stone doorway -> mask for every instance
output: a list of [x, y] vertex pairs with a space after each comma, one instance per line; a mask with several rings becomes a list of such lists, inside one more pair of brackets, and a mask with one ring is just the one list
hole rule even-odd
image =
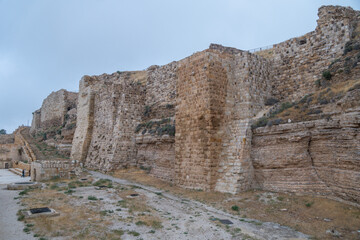
[[9, 163], [5, 163], [5, 169], [8, 169], [9, 167]]

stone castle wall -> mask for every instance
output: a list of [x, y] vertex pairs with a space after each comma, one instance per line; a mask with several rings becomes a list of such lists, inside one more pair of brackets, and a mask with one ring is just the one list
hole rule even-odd
[[40, 129], [46, 129], [46, 128], [62, 126], [66, 120], [65, 115], [72, 109], [76, 108], [78, 94], [74, 92], [69, 92], [63, 89], [56, 92], [53, 92], [44, 100], [41, 108], [33, 113], [33, 119], [31, 127], [31, 132], [33, 133]]
[[[182, 60], [162, 66], [151, 66], [147, 70], [134, 72], [120, 72], [109, 75], [93, 76], [85, 76], [80, 82], [77, 113], [77, 125], [72, 150], [72, 158], [83, 163], [88, 167], [105, 171], [128, 166], [146, 167], [152, 175], [186, 188], [212, 190], [234, 193], [256, 187], [279, 191], [299, 191], [340, 196], [344, 199], [357, 200], [359, 190], [350, 182], [358, 179], [357, 170], [351, 171], [322, 160], [330, 149], [337, 158], [349, 159], [352, 167], [356, 165], [357, 152], [346, 152], [342, 147], [324, 148], [319, 146], [334, 145], [335, 132], [341, 136], [354, 133], [357, 120], [348, 120], [350, 125], [342, 120], [326, 134], [326, 123], [308, 123], [315, 125], [311, 128], [306, 124], [283, 125], [268, 129], [259, 129], [252, 131], [250, 127], [252, 122], [266, 112], [265, 101], [272, 97], [284, 100], [295, 100], [314, 90], [314, 81], [321, 77], [322, 73], [331, 62], [342, 55], [345, 44], [350, 38], [358, 13], [348, 8], [328, 6], [320, 8], [318, 24], [316, 30], [301, 37], [292, 39], [276, 45], [265, 55], [261, 53], [253, 54], [233, 48], [211, 45], [209, 49], [194, 54]], [[356, 148], [359, 140], [352, 134], [353, 140], [343, 138], [344, 148]], [[161, 133], [172, 128], [174, 123], [176, 131], [175, 136]], [[336, 178], [328, 180], [329, 171]]]
[[221, 139], [216, 136], [217, 132], [219, 128], [224, 109], [226, 89], [226, 71], [219, 60], [217, 55], [209, 51], [205, 51], [193, 55], [181, 61], [178, 68], [177, 95], [176, 122], [175, 153], [175, 182], [179, 185], [188, 188], [195, 188], [209, 190], [213, 189], [216, 181], [215, 169], [221, 143]]
[[211, 45], [209, 50], [203, 51], [181, 61], [178, 69], [176, 123], [176, 180], [179, 185], [190, 188], [197, 188], [227, 192], [236, 192], [240, 189], [244, 190], [251, 187], [251, 169], [250, 156], [245, 157], [244, 153], [252, 139], [245, 139], [251, 134], [249, 121], [264, 107], [264, 101], [269, 95], [270, 86], [268, 77], [271, 70], [270, 62], [257, 55], [231, 48], [227, 48], [217, 45]]
[[251, 188], [252, 184], [253, 174], [249, 151], [251, 143], [251, 119], [256, 116], [258, 112], [264, 108], [264, 102], [270, 95], [271, 88], [269, 74], [271, 71], [271, 66], [270, 62], [256, 55], [251, 54], [247, 52], [241, 52], [230, 58], [230, 68], [227, 74], [227, 88], [225, 100], [224, 113], [222, 120], [220, 131], [222, 142], [222, 149], [219, 157], [220, 161], [218, 167], [218, 178], [215, 190], [223, 192], [230, 192], [234, 193]]
[[295, 100], [300, 98], [309, 93], [314, 92], [315, 81], [322, 78], [322, 74], [332, 62], [343, 54], [345, 43], [350, 40], [356, 22], [359, 18], [358, 13], [350, 8], [330, 6], [324, 6], [319, 9], [317, 25], [316, 30], [300, 37], [290, 39], [284, 42], [277, 44], [271, 49], [265, 51], [271, 53], [267, 56], [273, 61], [274, 72], [272, 73], [273, 79], [272, 83], [273, 87], [272, 92], [275, 97], [279, 99], [284, 99]]
[[13, 143], [15, 143], [15, 139], [13, 134], [7, 134], [3, 135], [0, 135], [0, 169], [7, 168], [5, 167], [9, 168], [12, 167], [12, 160], [15, 158], [17, 158], [18, 152], [18, 147]]

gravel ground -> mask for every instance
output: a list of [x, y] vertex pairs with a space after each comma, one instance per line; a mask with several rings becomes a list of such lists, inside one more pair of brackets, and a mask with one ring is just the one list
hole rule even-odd
[[23, 181], [29, 181], [30, 178], [23, 178], [5, 169], [0, 169], [0, 202], [2, 207], [0, 213], [0, 240], [29, 240], [36, 239], [32, 235], [26, 234], [23, 230], [25, 226], [23, 222], [17, 221], [16, 212], [22, 207], [18, 204], [19, 200], [14, 200], [14, 198], [18, 196], [19, 191], [11, 190], [7, 190], [6, 187], [8, 183], [11, 183]]
[[[94, 178], [98, 178], [109, 179], [119, 184], [138, 187], [135, 191], [142, 195], [146, 196], [146, 204], [156, 209], [163, 218], [167, 220], [162, 223], [164, 227], [154, 234], [141, 233], [141, 237], [145, 239], [223, 239], [245, 239], [248, 237], [255, 239], [308, 239], [308, 236], [287, 227], [282, 226], [276, 223], [266, 222], [261, 222], [254, 220], [241, 218], [196, 201], [180, 198], [168, 193], [155, 188], [112, 177], [107, 175], [96, 172], [91, 172]], [[219, 220], [228, 220], [233, 223], [228, 225], [221, 224]], [[126, 239], [135, 239], [129, 236], [122, 236]], [[141, 229], [135, 229], [138, 231]]]

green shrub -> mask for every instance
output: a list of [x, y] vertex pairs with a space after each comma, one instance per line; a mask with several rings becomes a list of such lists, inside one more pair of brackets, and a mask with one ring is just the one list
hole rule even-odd
[[66, 191], [63, 193], [70, 195], [76, 191], [70, 189]]
[[145, 108], [143, 115], [146, 117], [149, 117], [151, 112], [151, 107], [146, 105]]
[[167, 104], [166, 107], [167, 109], [171, 109], [175, 107], [174, 106], [173, 104]]
[[268, 119], [267, 117], [262, 117], [256, 121], [251, 127], [254, 129], [259, 127], [263, 127], [267, 125]]
[[120, 236], [124, 234], [124, 231], [122, 230], [112, 230], [113, 234], [114, 232], [115, 234]]
[[165, 135], [163, 134], [167, 134], [171, 136], [175, 136], [175, 125], [166, 124], [165, 126], [161, 127], [160, 126], [157, 130], [157, 134], [160, 136]]
[[322, 74], [323, 77], [327, 80], [331, 80], [332, 76], [333, 75], [329, 72], [331, 71], [324, 71]]
[[29, 189], [26, 189], [24, 190], [20, 192], [19, 191], [19, 195], [23, 196], [21, 195], [27, 195], [29, 191]]
[[151, 223], [151, 227], [155, 229], [159, 229], [164, 227], [162, 225], [161, 222], [157, 221], [152, 221]]
[[135, 133], [137, 133], [146, 125], [144, 124], [139, 124], [136, 126]]
[[97, 181], [92, 185], [95, 186], [104, 186], [112, 184], [112, 180], [106, 179], [101, 179]]
[[22, 214], [19, 216], [18, 216], [17, 220], [20, 221], [24, 220], [25, 216]]
[[239, 207], [236, 205], [234, 205], [230, 208], [234, 211], [239, 211]]
[[88, 196], [88, 200], [93, 200], [94, 201], [98, 200], [97, 197], [93, 196]]
[[145, 225], [146, 223], [142, 221], [137, 221], [135, 224], [138, 226]]
[[265, 105], [267, 106], [271, 106], [279, 102], [279, 100], [274, 98], [269, 98], [265, 100]]
[[315, 81], [315, 86], [317, 87], [321, 87], [321, 80], [319, 79]]
[[128, 233], [131, 235], [135, 236], [139, 236], [141, 234], [135, 231], [129, 231]]
[[344, 50], [344, 53], [342, 54], [346, 55], [347, 53], [352, 51], [353, 49], [352, 43], [353, 42], [349, 41], [347, 42], [346, 42]]

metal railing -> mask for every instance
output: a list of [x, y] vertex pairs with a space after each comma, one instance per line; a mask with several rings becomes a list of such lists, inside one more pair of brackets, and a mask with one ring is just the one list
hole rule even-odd
[[270, 49], [274, 47], [274, 43], [273, 45], [269, 45], [264, 47], [261, 47], [253, 49], [248, 50], [248, 52], [252, 53], [256, 52]]

